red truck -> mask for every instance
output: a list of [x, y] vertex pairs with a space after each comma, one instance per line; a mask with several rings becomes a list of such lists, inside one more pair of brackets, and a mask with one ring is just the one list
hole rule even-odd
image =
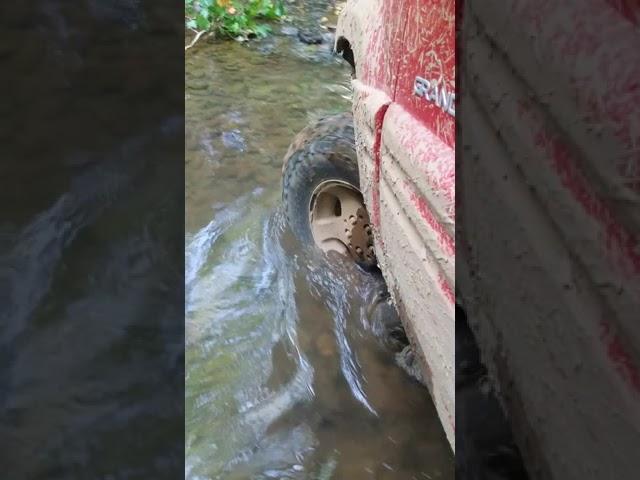
[[353, 66], [353, 113], [323, 119], [303, 130], [292, 144], [286, 156], [283, 174], [283, 199], [292, 229], [303, 242], [343, 253], [365, 266], [379, 265], [412, 342], [421, 360], [423, 373], [450, 443], [454, 445], [454, 283], [455, 261], [454, 234], [455, 138], [455, 14], [453, 1], [425, 2], [366, 0], [349, 0], [340, 15], [336, 35], [336, 48]]
[[[482, 355], [533, 479], [630, 478], [633, 450], [609, 439], [624, 438], [631, 445], [640, 445], [640, 415], [636, 407], [640, 396], [639, 349], [640, 247], [638, 242], [640, 178], [640, 63], [638, 59], [640, 4], [631, 1], [593, 0], [572, 3], [547, 0], [470, 1], [436, 0], [348, 0], [338, 22], [335, 48], [353, 67], [353, 113], [325, 118], [303, 130], [290, 147], [283, 169], [283, 197], [291, 227], [301, 241], [341, 253], [366, 267], [379, 265], [422, 366], [423, 372], [446, 435], [455, 451], [455, 305], [465, 309]], [[456, 78], [456, 34], [458, 39], [460, 76]], [[456, 132], [456, 105], [462, 105], [460, 127]], [[456, 145], [460, 164], [456, 178]], [[592, 66], [600, 75], [586, 74]]]

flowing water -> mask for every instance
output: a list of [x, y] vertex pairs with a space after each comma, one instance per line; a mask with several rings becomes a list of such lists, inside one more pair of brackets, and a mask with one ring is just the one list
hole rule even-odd
[[328, 45], [312, 46], [301, 44], [292, 36], [277, 34], [265, 41], [246, 44], [226, 42], [199, 45], [186, 53], [186, 250], [185, 255], [186, 275], [186, 479], [453, 479], [453, 457], [426, 390], [397, 365], [391, 343], [384, 333], [385, 318], [370, 308], [385, 290], [381, 278], [365, 274], [351, 264], [330, 262], [321, 254], [301, 249], [289, 232], [280, 207], [282, 158], [294, 134], [315, 118], [350, 108], [349, 68], [331, 54]]

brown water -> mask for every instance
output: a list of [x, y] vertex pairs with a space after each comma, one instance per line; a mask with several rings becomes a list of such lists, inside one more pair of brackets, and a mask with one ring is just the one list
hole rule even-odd
[[282, 158], [294, 134], [316, 117], [350, 108], [349, 68], [331, 55], [327, 46], [308, 46], [279, 34], [263, 42], [246, 45], [230, 42], [199, 46], [186, 53], [186, 315], [186, 479], [453, 479], [453, 457], [426, 390], [398, 366], [380, 318], [367, 306], [385, 289], [382, 281], [348, 264], [330, 264], [321, 254], [303, 251], [288, 232], [280, 207]]

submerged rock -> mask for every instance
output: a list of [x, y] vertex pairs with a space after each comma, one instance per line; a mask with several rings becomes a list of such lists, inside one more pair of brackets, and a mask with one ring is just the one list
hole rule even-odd
[[293, 37], [297, 36], [299, 32], [298, 28], [292, 26], [284, 25], [286, 26], [282, 26], [281, 31], [282, 34], [286, 36], [293, 36]]
[[301, 42], [312, 45], [313, 44], [321, 44], [325, 40], [322, 32], [314, 31], [307, 29], [302, 29], [298, 31], [298, 38]]
[[244, 151], [246, 147], [246, 143], [239, 129], [234, 129], [234, 130], [222, 132], [221, 136], [222, 142], [226, 148], [239, 151]]

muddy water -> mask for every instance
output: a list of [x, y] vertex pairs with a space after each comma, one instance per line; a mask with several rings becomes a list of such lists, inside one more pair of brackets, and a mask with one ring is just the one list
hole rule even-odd
[[294, 38], [279, 34], [264, 42], [242, 45], [232, 42], [198, 46], [186, 54], [186, 329], [186, 479], [424, 479], [453, 478], [453, 458], [426, 390], [397, 366], [389, 339], [382, 334], [385, 317], [369, 307], [384, 289], [382, 281], [347, 264], [331, 263], [315, 252], [303, 250], [292, 238], [280, 209], [280, 178], [282, 157], [293, 135], [315, 117], [350, 108], [349, 69], [330, 54], [328, 47], [302, 45]]

